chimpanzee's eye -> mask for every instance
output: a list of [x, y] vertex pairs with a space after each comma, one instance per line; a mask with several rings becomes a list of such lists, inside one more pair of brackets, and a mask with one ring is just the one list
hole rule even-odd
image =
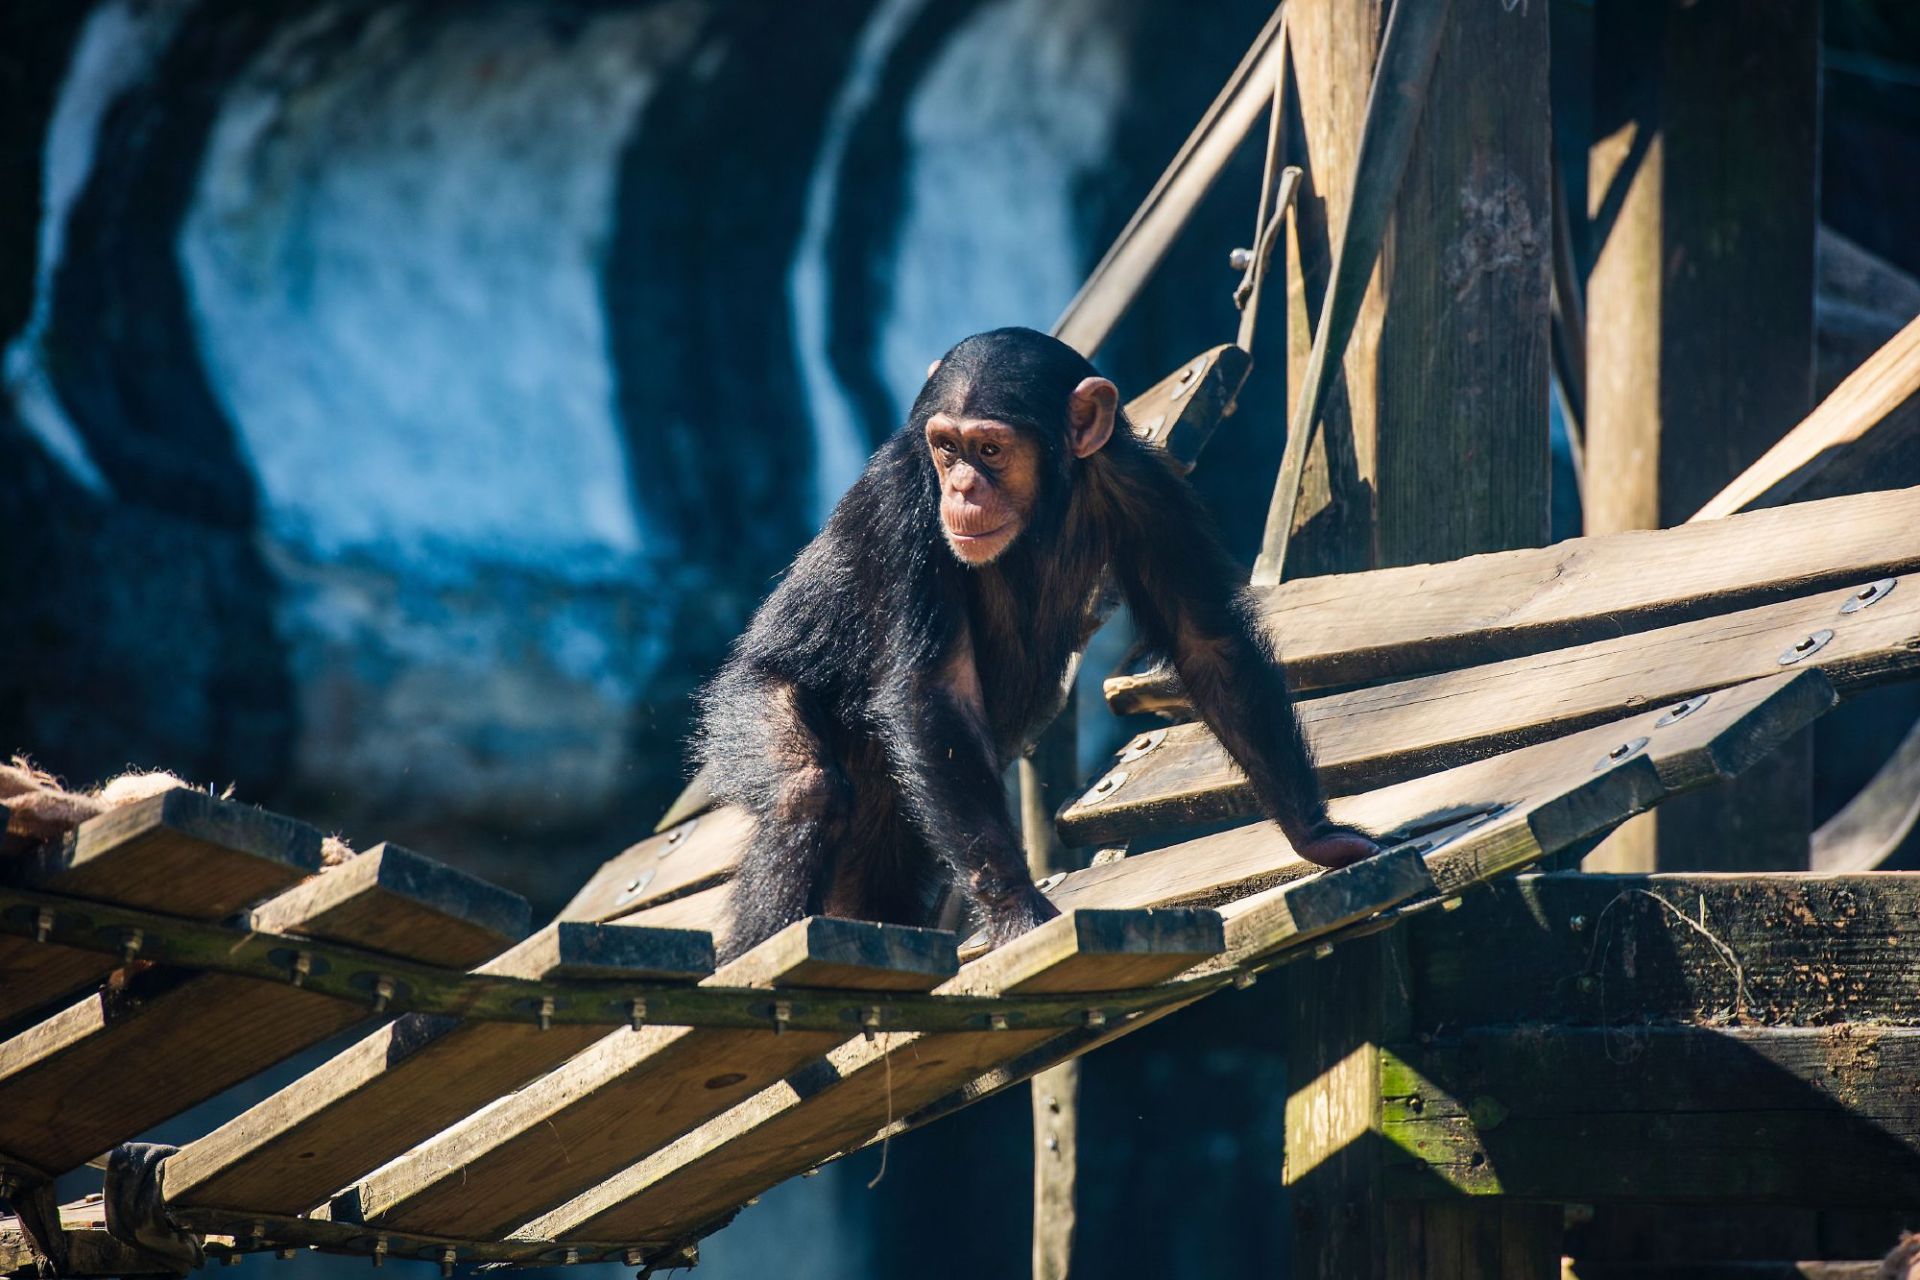
[[982, 457], [990, 459], [998, 457], [1002, 452], [1001, 447], [995, 444], [988, 443], [981, 446], [980, 453]]
[[948, 457], [952, 457], [956, 452], [956, 447], [953, 441], [949, 439], [942, 439], [937, 441], [935, 447], [939, 452]]

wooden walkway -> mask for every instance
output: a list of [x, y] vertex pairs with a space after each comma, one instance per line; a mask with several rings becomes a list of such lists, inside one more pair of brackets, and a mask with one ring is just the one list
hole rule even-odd
[[[167, 1218], [214, 1253], [302, 1248], [440, 1261], [680, 1263], [747, 1200], [781, 1180], [956, 1109], [1272, 967], [1458, 905], [1468, 889], [1589, 845], [1633, 813], [1732, 776], [1860, 688], [1920, 674], [1920, 593], [1901, 581], [1920, 567], [1920, 488], [1829, 500], [1657, 532], [1281, 586], [1266, 596], [1339, 817], [1392, 834], [1386, 854], [1338, 872], [1316, 873], [1261, 821], [1126, 856], [1125, 841], [1253, 813], [1244, 784], [1203, 729], [1187, 723], [1140, 735], [1059, 819], [1069, 841], [1112, 846], [1090, 866], [1044, 885], [1065, 915], [995, 952], [949, 934], [823, 918], [805, 921], [718, 970], [709, 933], [747, 823], [728, 810], [702, 812], [611, 859], [555, 921], [536, 930], [515, 896], [405, 849], [385, 845], [321, 870], [319, 833], [298, 822], [183, 788], [108, 812], [54, 841], [9, 837], [0, 865], [0, 1158], [0, 1176], [26, 1219], [0, 1231], [0, 1270], [25, 1272], [37, 1246], [75, 1275], [138, 1272], [95, 1201], [68, 1206], [57, 1234], [41, 1188], [154, 1125], [347, 1028], [366, 1033], [329, 1062], [164, 1160], [159, 1181]], [[1178, 685], [1153, 672], [1110, 684], [1115, 706], [1179, 708]], [[1552, 1189], [1553, 1163], [1514, 1156], [1501, 1173]], [[1452, 1061], [1438, 1048], [1394, 1070], [1445, 1075]], [[1431, 1109], [1392, 1122], [1415, 1130], [1444, 1123]]]

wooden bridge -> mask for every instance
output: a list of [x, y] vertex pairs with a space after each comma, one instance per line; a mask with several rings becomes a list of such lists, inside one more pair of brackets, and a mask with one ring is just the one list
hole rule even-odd
[[[1243, 303], [1254, 313], [1270, 247], [1285, 238], [1291, 278], [1314, 252], [1299, 228], [1340, 202], [1348, 212], [1320, 250], [1319, 323], [1290, 330], [1301, 404], [1255, 593], [1286, 663], [1337, 818], [1389, 834], [1385, 854], [1337, 872], [1311, 868], [1257, 815], [1249, 790], [1165, 671], [1122, 672], [1106, 684], [1111, 707], [1172, 720], [1138, 736], [1034, 840], [1100, 850], [1041, 881], [1064, 915], [997, 951], [949, 933], [816, 917], [716, 969], [711, 935], [748, 823], [693, 799], [666, 828], [610, 859], [554, 920], [534, 929], [525, 901], [391, 844], [323, 864], [321, 833], [299, 821], [180, 787], [118, 805], [10, 774], [0, 885], [0, 1193], [17, 1216], [0, 1226], [0, 1271], [113, 1276], [185, 1269], [201, 1257], [305, 1249], [434, 1263], [691, 1265], [699, 1243], [769, 1186], [950, 1113], [1283, 965], [1290, 998], [1286, 1172], [1303, 1277], [1533, 1275], [1558, 1266], [1567, 1208], [1617, 1202], [1909, 1212], [1920, 1203], [1919, 879], [1876, 869], [1913, 832], [1920, 728], [1793, 872], [1582, 874], [1572, 869], [1625, 821], [1695, 790], [1765, 807], [1735, 783], [1847, 697], [1920, 674], [1920, 492], [1910, 465], [1920, 430], [1920, 324], [1907, 327], [1688, 523], [1507, 550], [1449, 544], [1501, 542], [1464, 509], [1541, 506], [1537, 472], [1488, 497], [1377, 491], [1404, 521], [1424, 501], [1434, 564], [1375, 547], [1380, 569], [1282, 580], [1340, 482], [1311, 436], [1394, 379], [1325, 399], [1351, 336], [1386, 324], [1369, 284], [1392, 211], [1408, 244], [1436, 231], [1392, 199], [1405, 171], [1466, 142], [1387, 105], [1346, 122], [1367, 145], [1322, 164], [1313, 214], [1271, 156]], [[1232, 147], [1288, 92], [1283, 26], [1275, 20], [1059, 328], [1084, 351], [1098, 346]], [[1435, 7], [1382, 35], [1378, 71], [1406, 103], [1464, 93], [1447, 41], [1491, 39], [1486, 56], [1530, 85], [1544, 77], [1544, 15], [1487, 37], [1488, 14]], [[1135, 429], [1191, 467], [1250, 372], [1251, 319], [1236, 342], [1196, 355], [1128, 407]], [[1440, 322], [1427, 376], [1493, 396], [1470, 466], [1499, 466], [1507, 428], [1540, 431], [1548, 345], [1491, 372]], [[307, 1075], [175, 1151], [123, 1146], [166, 1119], [356, 1026], [363, 1036]], [[58, 1206], [52, 1180], [92, 1164], [103, 1169], [101, 1195]], [[1456, 422], [1405, 453], [1435, 467], [1462, 457]], [[1525, 192], [1546, 199], [1546, 155], [1535, 147]], [[1437, 270], [1438, 254], [1399, 254], [1386, 271]], [[1586, 341], [1562, 295], [1552, 335]]]

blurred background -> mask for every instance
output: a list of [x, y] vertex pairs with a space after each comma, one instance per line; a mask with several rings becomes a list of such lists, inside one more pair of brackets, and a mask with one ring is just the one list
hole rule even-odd
[[[1263, 0], [819, 0], [9, 0], [0, 10], [0, 342], [5, 344], [0, 416], [0, 742], [79, 785], [131, 768], [167, 768], [369, 844], [391, 838], [515, 888], [547, 915], [604, 859], [647, 832], [680, 785], [688, 699], [778, 573], [906, 408], [928, 362], [965, 334], [1004, 323], [1049, 326], [1185, 136], [1271, 9]], [[1212, 1275], [1277, 1259], [1283, 1069], [1259, 989], [1208, 1003], [1091, 1061], [1085, 1079], [1081, 1229], [1088, 1274]], [[776, 1191], [702, 1249], [710, 1276], [1012, 1275], [1026, 1270], [1030, 1151], [1026, 1093], [1019, 1092], [894, 1144], [878, 1187], [873, 1152]], [[1819, 393], [1920, 309], [1920, 7], [1901, 0], [1826, 0]], [[1252, 229], [1259, 139], [1227, 174], [1099, 362], [1130, 393], [1234, 333], [1227, 252]], [[1251, 384], [1195, 476], [1237, 551], [1251, 561], [1283, 440], [1284, 333], [1270, 307]], [[1577, 73], [1555, 68], [1553, 125], [1572, 174], [1583, 174], [1589, 121]], [[1844, 801], [1881, 752], [1822, 751], [1817, 818]], [[1126, 730], [1088, 697], [1081, 739], [1089, 768]], [[177, 1123], [188, 1134], [278, 1082], [266, 1079]], [[1556, 535], [1579, 531], [1571, 484], [1556, 487]], [[1579, 34], [1591, 5], [1556, 0], [1554, 29]], [[1870, 708], [1822, 733], [1882, 734]]]

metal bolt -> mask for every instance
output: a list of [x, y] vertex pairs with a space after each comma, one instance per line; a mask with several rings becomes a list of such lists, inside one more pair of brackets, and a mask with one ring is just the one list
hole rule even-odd
[[562, 1258], [562, 1265], [570, 1266], [578, 1263], [580, 1259], [579, 1251], [575, 1248], [568, 1248], [564, 1250]]
[[647, 1014], [647, 1004], [644, 997], [636, 997], [630, 1002], [629, 1015], [629, 1024], [631, 1029], [638, 1032], [644, 1025]]
[[1313, 954], [1313, 958], [1317, 960], [1326, 958], [1333, 954], [1334, 949], [1332, 943], [1322, 943], [1314, 948]]
[[1460, 896], [1456, 896], [1445, 899], [1440, 905], [1443, 911], [1453, 911], [1458, 909], [1463, 905], [1464, 899]]
[[645, 1256], [643, 1250], [629, 1249], [623, 1253], [623, 1260], [627, 1266], [640, 1266], [644, 1261]]
[[139, 928], [133, 928], [128, 931], [122, 947], [122, 958], [123, 964], [132, 964], [138, 956], [144, 944], [144, 931]]
[[1049, 1134], [1046, 1140], [1045, 1146], [1048, 1151], [1056, 1153], [1059, 1149], [1059, 1141], [1057, 1136]]
[[228, 1250], [222, 1259], [223, 1265], [231, 1267], [239, 1265], [242, 1259], [240, 1251], [237, 1245]]
[[1204, 365], [1203, 359], [1192, 364], [1182, 371], [1178, 382], [1171, 394], [1171, 398], [1177, 399], [1185, 395], [1196, 386]]
[[1056, 1095], [1048, 1095], [1045, 1100], [1045, 1105], [1050, 1113], [1057, 1114], [1061, 1111], [1059, 1100]]
[[550, 996], [543, 996], [540, 1000], [537, 1011], [537, 1020], [540, 1031], [550, 1030], [552, 1024], [555, 1007], [554, 999]]
[[754, 1196], [749, 1198], [743, 1203], [748, 1207], [756, 1206], [760, 1201], [760, 1196]]
[[1711, 694], [1702, 694], [1685, 700], [1672, 707], [1655, 722], [1655, 727], [1666, 727], [1692, 714], [1708, 703], [1711, 698]]
[[1252, 265], [1253, 255], [1251, 248], [1237, 247], [1230, 250], [1229, 257], [1229, 264], [1231, 269], [1238, 272], [1244, 272]]
[[811, 1178], [817, 1176], [821, 1170], [821, 1166], [814, 1166], [803, 1171], [800, 1177], [807, 1178]]
[[382, 1267], [389, 1248], [388, 1241], [385, 1236], [378, 1236], [375, 1241], [371, 1257], [372, 1265], [376, 1268]]
[[55, 918], [52, 908], [42, 907], [37, 912], [35, 920], [34, 940], [38, 943], [43, 943], [47, 941], [53, 929]]
[[1235, 973], [1232, 980], [1234, 987], [1239, 990], [1245, 990], [1252, 987], [1257, 982], [1257, 975], [1251, 971], [1243, 970]]
[[1644, 736], [1616, 745], [1594, 764], [1594, 771], [1598, 772], [1631, 758], [1647, 745], [1649, 740]]
[[876, 1039], [881, 1019], [881, 1009], [877, 1006], [867, 1008], [862, 1019], [862, 1029], [865, 1039], [870, 1042]]
[[772, 1006], [773, 1027], [775, 1035], [784, 1034], [787, 1029], [792, 1013], [792, 1006], [790, 1001], [782, 1000], [776, 1000]]
[[1128, 743], [1119, 756], [1120, 763], [1129, 763], [1144, 756], [1155, 749], [1166, 739], [1167, 731], [1163, 728], [1150, 731], [1139, 735]]
[[297, 1250], [292, 1247], [284, 1247], [276, 1251], [276, 1257], [280, 1260], [290, 1260], [295, 1257]]
[[454, 1272], [454, 1265], [457, 1255], [455, 1247], [448, 1246], [442, 1249], [439, 1256], [441, 1276], [447, 1280], [450, 1280]]
[[1410, 1111], [1415, 1114], [1422, 1114], [1424, 1111], [1424, 1100], [1419, 1094], [1409, 1095], [1407, 1102], [1407, 1106]]
[[1092, 1030], [1099, 1030], [1105, 1027], [1107, 1023], [1106, 1013], [1100, 1009], [1089, 1009], [1085, 1011], [1084, 1018], [1085, 1025]]
[[1569, 927], [1571, 931], [1576, 933], [1583, 932], [1588, 926], [1588, 920], [1586, 916], [1577, 914], [1571, 917], [1569, 921]]
[[1093, 798], [1104, 798], [1116, 791], [1127, 781], [1129, 774], [1124, 770], [1117, 769], [1110, 772], [1099, 781], [1094, 787], [1091, 794]]
[[1007, 1016], [1003, 1013], [991, 1013], [988, 1020], [990, 1029], [994, 1031], [1006, 1031], [1008, 1027]]
[[1803, 638], [1781, 653], [1778, 660], [1779, 665], [1792, 665], [1821, 650], [1833, 637], [1833, 632], [1829, 629], [1820, 629]]
[[1881, 579], [1857, 589], [1840, 607], [1841, 614], [1850, 614], [1874, 604], [1892, 590], [1899, 579], [1890, 577]]
[[681, 827], [669, 834], [666, 842], [669, 847], [676, 846], [684, 841], [691, 832], [691, 827]]
[[393, 980], [384, 975], [377, 977], [374, 986], [374, 994], [373, 1011], [380, 1014], [386, 1010], [393, 996], [395, 990]]
[[1166, 425], [1167, 415], [1163, 414], [1158, 414], [1134, 424], [1135, 433], [1139, 438], [1149, 441], [1155, 440], [1160, 432]]
[[300, 950], [295, 956], [291, 965], [291, 972], [290, 977], [292, 985], [296, 987], [303, 987], [306, 979], [312, 970], [312, 957], [310, 952]]

